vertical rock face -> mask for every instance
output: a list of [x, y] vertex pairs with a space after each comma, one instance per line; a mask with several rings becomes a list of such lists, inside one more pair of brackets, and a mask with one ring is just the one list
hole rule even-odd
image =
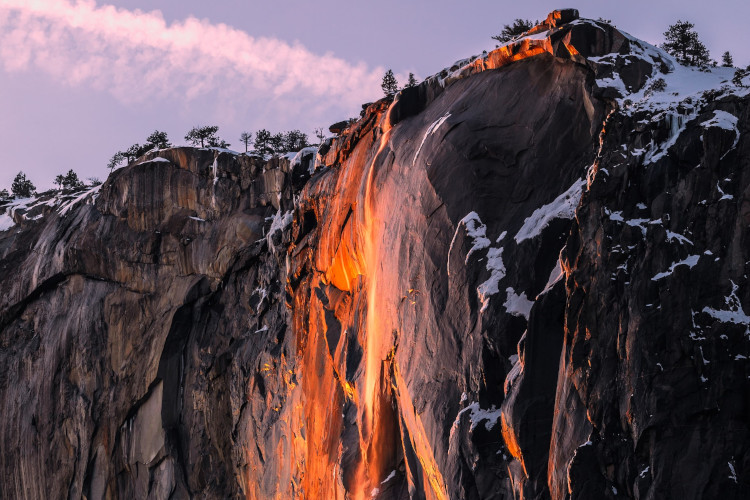
[[152, 153], [112, 175], [100, 189], [15, 201], [0, 212], [0, 385], [0, 498], [221, 498], [458, 499], [745, 498], [749, 493], [747, 352], [750, 323], [746, 270], [748, 163], [748, 91], [727, 83], [729, 73], [695, 71], [677, 66], [666, 54], [605, 24], [583, 20], [573, 9], [555, 12], [526, 35], [483, 56], [465, 60], [389, 100], [374, 103], [318, 152], [267, 161], [210, 149], [179, 148]]
[[[288, 328], [283, 298], [283, 255], [273, 251], [291, 222], [292, 174], [287, 163], [275, 165], [213, 151], [186, 148], [161, 152], [111, 175], [92, 204], [93, 193], [68, 212], [52, 211], [39, 221], [26, 221], [18, 209], [14, 214], [20, 225], [3, 234], [0, 389], [2, 498], [87, 497], [162, 498], [194, 496], [233, 497], [246, 490], [246, 472], [266, 446], [253, 418], [271, 419], [290, 378], [279, 368], [263, 381], [255, 376], [268, 367], [284, 366], [286, 357], [284, 339]], [[274, 448], [284, 444], [281, 439], [272, 439]]]

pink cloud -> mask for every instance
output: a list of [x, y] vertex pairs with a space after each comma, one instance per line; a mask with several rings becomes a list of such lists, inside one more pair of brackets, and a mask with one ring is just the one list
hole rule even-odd
[[70, 85], [87, 85], [99, 90], [110, 92], [122, 102], [141, 102], [153, 98], [175, 97], [189, 100], [211, 92], [239, 96], [251, 94], [256, 97], [277, 98], [292, 96], [313, 102], [318, 99], [335, 99], [338, 104], [350, 107], [378, 97], [382, 68], [369, 69], [363, 64], [353, 64], [328, 54], [313, 54], [302, 45], [269, 38], [256, 38], [238, 29], [191, 17], [168, 25], [160, 12], [129, 11], [109, 5], [98, 6], [94, 1], [40, 0], [0, 0], [0, 64], [6, 71], [41, 70], [62, 83]]

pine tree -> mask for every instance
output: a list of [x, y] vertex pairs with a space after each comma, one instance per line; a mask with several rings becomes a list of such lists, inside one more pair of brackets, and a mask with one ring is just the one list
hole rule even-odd
[[686, 21], [679, 20], [674, 24], [669, 26], [668, 30], [663, 33], [666, 41], [662, 46], [669, 54], [675, 57], [680, 64], [688, 66], [695, 66], [704, 67], [710, 65], [710, 55], [708, 50], [700, 40], [697, 33], [694, 29], [694, 24]]
[[263, 155], [270, 154], [272, 151], [269, 146], [269, 142], [271, 138], [271, 133], [265, 129], [260, 129], [256, 134], [253, 148], [258, 155]]
[[285, 146], [285, 135], [282, 133], [278, 133], [272, 135], [269, 140], [269, 146], [274, 156], [277, 156], [284, 152]]
[[408, 88], [415, 87], [418, 83], [414, 76], [414, 74], [410, 72], [408, 78], [407, 84], [406, 84], [405, 88]]
[[384, 76], [382, 82], [381, 87], [386, 97], [391, 97], [395, 95], [398, 91], [398, 84], [396, 79], [391, 69], [389, 69]]
[[207, 146], [210, 147], [220, 148], [225, 149], [229, 148], [230, 144], [226, 141], [218, 137], [213, 136], [215, 137], [209, 137], [207, 140]]
[[309, 146], [307, 135], [299, 130], [295, 129], [286, 133], [284, 136], [284, 149], [289, 152], [295, 152], [299, 151], [304, 148]]
[[19, 198], [26, 198], [31, 196], [37, 190], [33, 184], [26, 176], [23, 172], [19, 172], [14, 179], [11, 189], [14, 197]]
[[7, 190], [8, 189], [3, 189], [1, 190], [0, 191], [0, 204], [3, 204], [11, 200], [12, 198], [10, 194]]
[[64, 189], [76, 189], [84, 186], [84, 184], [79, 178], [75, 172], [71, 168], [63, 178], [61, 184]]
[[500, 34], [490, 37], [502, 44], [506, 43], [531, 29], [536, 24], [530, 20], [517, 18], [512, 24], [504, 26]]
[[226, 143], [218, 138], [217, 134], [219, 127], [217, 126], [205, 126], [201, 127], [194, 127], [187, 133], [184, 139], [194, 146], [206, 147], [207, 146], [211, 147], [217, 144]]
[[63, 181], [64, 183], [65, 177], [61, 174], [60, 174], [56, 176], [54, 180], [54, 184], [58, 186], [58, 189], [62, 189]]
[[242, 132], [239, 139], [241, 143], [245, 144], [245, 153], [249, 152], [248, 151], [249, 145], [251, 143], [252, 139], [252, 133], [246, 132]]
[[725, 51], [722, 56], [722, 66], [725, 67], [733, 67], [733, 58], [730, 52], [729, 51]]
[[128, 164], [133, 162], [152, 148], [151, 147], [142, 145], [138, 143], [135, 143], [126, 150], [122, 152], [123, 158], [126, 159]]
[[155, 130], [146, 140], [148, 145], [154, 146], [150, 149], [166, 149], [172, 146], [168, 139], [166, 132]]

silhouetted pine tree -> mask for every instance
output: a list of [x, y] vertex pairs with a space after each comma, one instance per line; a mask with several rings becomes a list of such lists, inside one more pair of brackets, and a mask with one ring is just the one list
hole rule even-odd
[[11, 188], [14, 197], [19, 198], [26, 198], [31, 196], [36, 190], [34, 185], [26, 176], [23, 172], [19, 172], [14, 179]]
[[398, 91], [398, 84], [396, 79], [391, 69], [389, 69], [384, 76], [382, 82], [381, 87], [384, 93], [387, 97], [391, 97], [395, 95]]
[[666, 41], [662, 46], [668, 53], [675, 57], [680, 64], [688, 66], [695, 66], [704, 67], [710, 64], [710, 55], [708, 50], [700, 40], [697, 33], [694, 29], [694, 24], [687, 21], [678, 20], [675, 24], [669, 26], [668, 30], [663, 33]]
[[725, 67], [733, 67], [733, 58], [730, 52], [729, 51], [725, 51], [722, 56], [722, 66]]

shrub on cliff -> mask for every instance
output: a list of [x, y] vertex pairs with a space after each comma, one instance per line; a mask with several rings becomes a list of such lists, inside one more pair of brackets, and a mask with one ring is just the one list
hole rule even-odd
[[31, 196], [36, 190], [34, 185], [26, 176], [23, 172], [19, 172], [14, 179], [12, 185], [11, 190], [15, 198], [26, 198]]
[[737, 86], [742, 87], [746, 87], [744, 80], [746, 76], [750, 75], [750, 65], [747, 69], [737, 69], [732, 79], [732, 83]]
[[530, 30], [536, 23], [530, 20], [517, 18], [511, 23], [513, 24], [505, 25], [499, 35], [492, 36], [491, 38], [502, 44], [506, 43], [515, 38]]
[[110, 171], [110, 172], [120, 164], [125, 158], [124, 154], [121, 152], [116, 152], [110, 159], [107, 165], [107, 167]]

